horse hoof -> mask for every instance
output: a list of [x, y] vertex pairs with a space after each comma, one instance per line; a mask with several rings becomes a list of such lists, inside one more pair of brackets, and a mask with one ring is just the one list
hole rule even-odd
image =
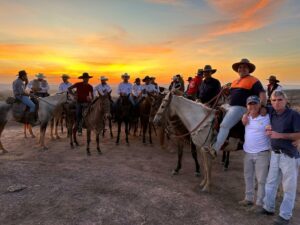
[[172, 171], [172, 175], [178, 175], [180, 173], [178, 171], [174, 170]]
[[210, 193], [210, 189], [207, 187], [203, 187], [201, 190], [201, 192], [208, 193]]
[[224, 167], [223, 170], [224, 172], [228, 171], [228, 168]]
[[31, 138], [35, 138], [36, 136], [35, 135], [31, 135]]
[[45, 146], [43, 148], [44, 152], [45, 151], [49, 149], [49, 147]]
[[97, 154], [102, 155], [102, 152], [100, 151], [97, 152], [99, 153]]
[[90, 156], [91, 156], [91, 154], [88, 150], [87, 155]]
[[201, 176], [200, 172], [196, 172], [194, 173], [195, 177], [200, 177]]
[[56, 139], [61, 139], [60, 136], [56, 136]]

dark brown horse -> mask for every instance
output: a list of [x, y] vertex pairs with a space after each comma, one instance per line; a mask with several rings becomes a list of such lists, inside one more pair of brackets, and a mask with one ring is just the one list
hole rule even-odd
[[120, 139], [121, 127], [123, 121], [125, 125], [125, 127], [126, 143], [129, 144], [128, 136], [129, 134], [129, 124], [131, 120], [132, 107], [133, 107], [131, 102], [130, 101], [128, 96], [120, 96], [116, 103], [115, 118], [116, 121], [118, 125], [118, 131], [117, 135], [116, 144], [119, 144]]
[[152, 122], [150, 122], [150, 115], [152, 103], [154, 100], [155, 96], [148, 94], [140, 103], [139, 105], [140, 117], [142, 133], [143, 138], [142, 136], [143, 143], [146, 143], [146, 133], [148, 128], [149, 139], [149, 143], [152, 144], [152, 134], [151, 130], [153, 125], [152, 126]]

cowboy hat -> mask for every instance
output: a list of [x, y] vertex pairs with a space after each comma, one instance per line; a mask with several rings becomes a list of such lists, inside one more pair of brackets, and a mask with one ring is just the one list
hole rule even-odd
[[151, 77], [147, 76], [141, 81], [146, 82], [146, 80], [150, 80], [150, 78]]
[[69, 75], [65, 74], [64, 73], [61, 77], [61, 78], [65, 78], [69, 79], [71, 77]]
[[39, 73], [34, 76], [37, 77], [39, 79], [44, 79], [45, 77], [45, 75], [43, 73]]
[[203, 69], [198, 69], [197, 74], [198, 76], [202, 76], [203, 74]]
[[277, 80], [276, 76], [272, 75], [267, 79], [267, 80], [271, 81], [269, 80], [277, 82], [278, 83], [281, 81]]
[[251, 63], [248, 59], [244, 58], [245, 59], [241, 59], [241, 61], [233, 64], [232, 67], [233, 70], [237, 72], [238, 72], [238, 69], [241, 64], [246, 64], [249, 68], [249, 73], [251, 73], [255, 71], [256, 67], [255, 65]]
[[102, 81], [107, 81], [109, 79], [105, 76], [101, 76], [99, 79]]
[[91, 76], [86, 72], [81, 75], [83, 76], [79, 76], [78, 79], [91, 78], [94, 76]]
[[203, 73], [206, 72], [211, 72], [213, 75], [217, 70], [216, 69], [212, 69], [211, 65], [205, 65], [204, 70], [203, 68]]
[[125, 78], [126, 77], [130, 78], [130, 75], [127, 73], [123, 73], [125, 74], [122, 74], [121, 78]]
[[157, 77], [152, 77], [154, 76], [150, 77], [151, 80], [155, 80], [156, 78]]
[[194, 79], [192, 77], [188, 77], [187, 81], [190, 81]]

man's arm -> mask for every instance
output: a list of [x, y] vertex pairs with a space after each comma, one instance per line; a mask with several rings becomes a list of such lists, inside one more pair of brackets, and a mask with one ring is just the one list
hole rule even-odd
[[73, 91], [74, 88], [76, 88], [76, 84], [73, 84], [75, 85], [71, 85], [68, 89], [68, 91], [71, 95], [75, 96], [75, 95]]
[[266, 93], [267, 92], [263, 91], [261, 93], [260, 91], [259, 97], [262, 105], [265, 106], [267, 102], [267, 98]]
[[271, 139], [284, 139], [289, 140], [296, 141], [300, 139], [300, 132], [296, 133], [280, 133], [273, 131], [269, 131], [269, 135]]

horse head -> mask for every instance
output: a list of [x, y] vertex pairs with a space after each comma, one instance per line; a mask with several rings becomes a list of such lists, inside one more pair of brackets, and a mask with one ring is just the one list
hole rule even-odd
[[155, 116], [162, 102], [162, 101], [166, 95], [167, 94], [162, 94], [160, 93], [154, 96], [152, 96], [152, 100], [150, 112], [149, 121], [152, 122], [153, 122]]
[[163, 117], [164, 119], [169, 109], [169, 106], [171, 102], [172, 98], [172, 94], [170, 91], [164, 98], [161, 103], [153, 120], [153, 123], [156, 125], [161, 125], [162, 123]]

